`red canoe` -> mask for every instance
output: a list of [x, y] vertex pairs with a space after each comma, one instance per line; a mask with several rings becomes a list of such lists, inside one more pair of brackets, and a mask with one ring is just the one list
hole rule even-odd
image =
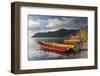
[[69, 48], [62, 47], [49, 45], [45, 43], [39, 42], [40, 46], [40, 48], [44, 50], [53, 52], [58, 53], [65, 53], [69, 52]]

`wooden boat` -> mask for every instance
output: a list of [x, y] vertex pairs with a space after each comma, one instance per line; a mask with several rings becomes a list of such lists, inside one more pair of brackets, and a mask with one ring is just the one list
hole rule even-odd
[[69, 38], [67, 37], [64, 38], [64, 43], [75, 44], [81, 41], [81, 37], [79, 36], [70, 36]]
[[[43, 42], [39, 42], [41, 50], [42, 49], [48, 51], [59, 53], [61, 54], [62, 53], [67, 53], [71, 50], [69, 49], [73, 47], [70, 45], [71, 46], [66, 45], [66, 46], [63, 44], [61, 45], [57, 43], [49, 43]], [[75, 45], [74, 44], [74, 46], [75, 46]]]
[[64, 40], [64, 43], [71, 43], [69, 44], [73, 43], [73, 44], [77, 43], [81, 41], [80, 39], [78, 40], [79, 39], [74, 40], [76, 39], [72, 39], [68, 40]]
[[75, 46], [75, 44], [67, 44], [61, 43], [57, 43], [51, 42], [53, 43], [48, 43], [48, 45], [61, 47], [70, 48], [74, 48]]

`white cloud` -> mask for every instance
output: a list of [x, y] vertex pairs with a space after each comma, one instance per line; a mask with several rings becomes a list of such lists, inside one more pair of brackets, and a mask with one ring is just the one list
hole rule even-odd
[[48, 18], [47, 20], [45, 19], [29, 19], [29, 28], [33, 29], [34, 30], [45, 31], [49, 31], [47, 30], [51, 31], [53, 30], [53, 31], [57, 30], [61, 28], [70, 29], [74, 28], [72, 27], [76, 28], [75, 25], [74, 18], [68, 18], [62, 17], [61, 19], [57, 18]]
[[63, 21], [59, 19], [55, 19], [57, 18], [53, 19], [48, 19], [48, 25], [49, 27], [53, 27], [58, 26], [63, 24]]
[[31, 28], [31, 29], [35, 27], [39, 27], [40, 26], [40, 22], [39, 21], [35, 21], [31, 19], [29, 19], [29, 28]]
[[[73, 18], [71, 18], [69, 19], [69, 18], [62, 18], [62, 19], [57, 19], [56, 17], [55, 19], [48, 19], [48, 25], [47, 25], [48, 27], [53, 27], [53, 28], [61, 28], [61, 27], [64, 28], [65, 26], [66, 28], [72, 28], [70, 26], [72, 26], [74, 23], [73, 23]], [[71, 25], [69, 26], [69, 25]]]

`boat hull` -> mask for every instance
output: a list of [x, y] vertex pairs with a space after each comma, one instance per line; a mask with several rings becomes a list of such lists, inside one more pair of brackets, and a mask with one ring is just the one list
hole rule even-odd
[[46, 51], [58, 53], [62, 54], [67, 53], [70, 51], [69, 48], [62, 47], [58, 46], [54, 46], [42, 43], [38, 43], [40, 44], [40, 49], [46, 50]]

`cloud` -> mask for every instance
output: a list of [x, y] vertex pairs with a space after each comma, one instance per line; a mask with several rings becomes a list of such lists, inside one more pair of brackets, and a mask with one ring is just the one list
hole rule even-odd
[[45, 28], [48, 23], [47, 20], [37, 19], [29, 19], [29, 29], [32, 30], [40, 30], [44, 28], [44, 26]]
[[56, 19], [48, 19], [48, 26], [47, 24], [48, 27], [57, 28], [55, 29], [60, 28], [64, 28], [69, 29], [73, 27], [70, 27], [74, 24], [73, 20], [74, 22], [74, 18], [69, 18], [71, 19], [67, 18], [64, 18], [60, 19], [54, 18]]
[[62, 17], [58, 16], [35, 16], [37, 17], [33, 16], [31, 17], [30, 15], [29, 22], [29, 28], [32, 29], [42, 31], [49, 31], [47, 30], [52, 31], [53, 30], [54, 31], [61, 28], [70, 29], [78, 29], [83, 25], [87, 23], [87, 19], [82, 17], [66, 17], [62, 16], [64, 17], [60, 16]]
[[40, 22], [38, 21], [34, 21], [36, 20], [29, 19], [29, 28], [33, 29], [35, 26], [35, 28], [40, 27]]
[[48, 26], [51, 27], [59, 26], [63, 24], [63, 21], [59, 19], [55, 19], [57, 18], [53, 19], [48, 19]]

